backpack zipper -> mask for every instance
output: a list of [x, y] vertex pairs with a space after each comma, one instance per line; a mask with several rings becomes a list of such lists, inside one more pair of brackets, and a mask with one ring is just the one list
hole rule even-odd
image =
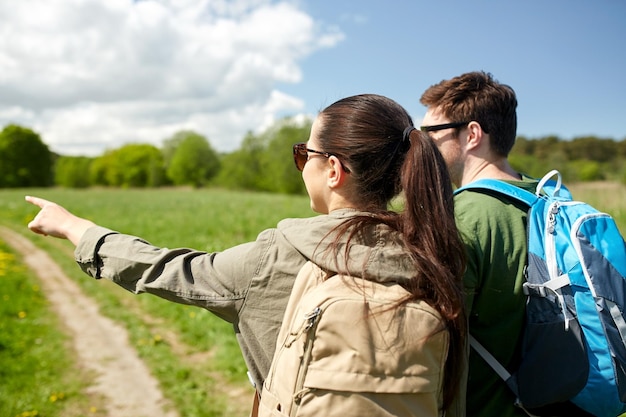
[[311, 312], [305, 315], [305, 319], [299, 331], [292, 335], [295, 336], [289, 344], [290, 345], [298, 339], [302, 334], [306, 333], [306, 338], [304, 346], [303, 356], [300, 367], [299, 366], [294, 393], [293, 402], [290, 413], [291, 417], [295, 416], [299, 406], [302, 396], [310, 390], [303, 389], [304, 381], [306, 374], [305, 370], [311, 359], [315, 329], [321, 315], [322, 311], [320, 307], [315, 307]]
[[[549, 206], [546, 224], [546, 244], [545, 242], [546, 260], [550, 281], [559, 278], [556, 256], [556, 247], [555, 232], [557, 217], [560, 208], [560, 204], [558, 201], [553, 203]], [[555, 289], [550, 291], [555, 296], [562, 311], [564, 319], [564, 326], [566, 331], [569, 331], [569, 321], [567, 315], [567, 310], [563, 294]], [[550, 289], [550, 287], [544, 283], [544, 289]]]
[[556, 278], [558, 274], [558, 270], [555, 259], [556, 258], [555, 235], [556, 216], [557, 216], [559, 209], [559, 202], [554, 202], [549, 206], [546, 222], [546, 253], [546, 257], [548, 262], [550, 279]]

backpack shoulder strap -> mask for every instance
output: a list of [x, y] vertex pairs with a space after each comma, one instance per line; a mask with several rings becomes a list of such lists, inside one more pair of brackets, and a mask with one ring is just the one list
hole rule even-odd
[[517, 384], [516, 378], [509, 373], [487, 349], [482, 346], [470, 333], [469, 336], [470, 346], [487, 362], [506, 384], [516, 397], [515, 405], [520, 408], [530, 417], [537, 417], [526, 409], [519, 401], [519, 390]]
[[514, 380], [508, 370], [503, 367], [492, 354], [469, 333], [469, 339], [471, 347], [478, 353], [507, 384], [515, 394], [517, 397], [518, 393], [517, 387]]
[[[541, 195], [568, 200], [572, 199], [571, 193], [562, 183], [561, 174], [556, 170], [551, 170], [539, 180], [535, 193], [533, 193], [513, 185], [504, 181], [493, 179], [480, 179], [455, 190], [455, 195], [467, 189], [482, 190], [488, 190], [496, 192], [525, 203], [529, 206], [533, 206], [537, 200]], [[556, 176], [556, 180], [551, 178]]]
[[503, 181], [494, 179], [480, 179], [478, 180], [459, 188], [455, 191], [455, 195], [466, 190], [490, 190], [515, 199], [529, 206], [532, 206], [538, 198], [535, 194], [523, 189]]

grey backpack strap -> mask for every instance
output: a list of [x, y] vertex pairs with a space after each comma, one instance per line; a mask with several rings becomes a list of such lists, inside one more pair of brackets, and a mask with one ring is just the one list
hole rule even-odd
[[[511, 375], [497, 360], [494, 356], [490, 353], [470, 334], [469, 337], [470, 345], [500, 377], [507, 385], [515, 395], [516, 399], [519, 398], [517, 385], [515, 379]], [[523, 411], [531, 417], [536, 417], [522, 406], [518, 399], [516, 401], [516, 406], [520, 407]]]
[[514, 383], [510, 383], [509, 380], [511, 380], [511, 374], [479, 343], [470, 333], [469, 338], [471, 347], [488, 363], [491, 367], [507, 384], [513, 391], [517, 396], [517, 388]]

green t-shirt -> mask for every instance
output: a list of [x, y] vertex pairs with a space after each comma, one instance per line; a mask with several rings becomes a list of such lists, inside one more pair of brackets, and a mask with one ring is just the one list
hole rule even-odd
[[[464, 279], [470, 333], [507, 369], [515, 369], [519, 359], [525, 310], [525, 297], [522, 292], [523, 276], [527, 253], [526, 230], [527, 207], [523, 204], [499, 195], [473, 191], [465, 191], [455, 195], [455, 209], [457, 225], [468, 250], [467, 269]], [[526, 417], [525, 413], [514, 405], [514, 396], [500, 378], [472, 348], [470, 352], [467, 398], [467, 417], [474, 417]], [[522, 181], [508, 181], [512, 184], [534, 192], [537, 180], [526, 179]]]

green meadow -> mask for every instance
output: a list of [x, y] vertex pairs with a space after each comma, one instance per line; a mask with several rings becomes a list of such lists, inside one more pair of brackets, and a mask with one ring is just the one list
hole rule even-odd
[[[102, 313], [123, 324], [128, 329], [131, 342], [159, 381], [165, 396], [171, 401], [182, 416], [197, 417], [247, 415], [253, 393], [231, 326], [203, 309], [171, 303], [150, 295], [135, 296], [105, 280], [97, 281], [83, 274], [73, 260], [73, 246], [64, 240], [41, 237], [28, 232], [26, 226], [39, 210], [24, 201], [24, 196], [28, 194], [56, 201], [75, 213], [118, 231], [140, 236], [156, 245], [171, 247], [189, 247], [209, 251], [215, 251], [255, 239], [260, 230], [275, 226], [280, 219], [287, 217], [307, 217], [313, 215], [307, 197], [200, 189], [146, 189], [137, 190], [107, 189], [74, 190], [54, 189], [28, 189], [24, 190], [0, 190], [0, 223], [26, 235], [47, 252], [82, 289], [99, 304]], [[3, 331], [0, 348], [0, 408], [7, 417], [48, 416], [99, 416], [103, 404], [78, 388], [89, 385], [90, 375], [79, 374], [72, 366], [72, 357], [62, 325], [45, 313], [47, 306], [44, 294], [31, 290], [38, 282], [20, 263], [19, 256], [3, 244], [0, 248], [0, 254], [11, 261], [11, 266], [0, 263], [2, 308], [9, 311], [1, 310]], [[26, 329], [24, 323], [34, 315], [34, 306], [16, 302], [26, 296], [38, 296], [38, 313], [47, 318], [45, 324]], [[33, 351], [34, 359], [25, 360], [19, 352], [32, 351], [31, 340], [40, 340], [59, 355], [51, 356], [45, 351]], [[59, 340], [52, 346], [41, 332], [54, 333]], [[29, 284], [8, 286], [6, 280], [9, 275], [19, 284], [27, 276]], [[19, 366], [7, 369], [2, 364], [16, 360]], [[41, 371], [56, 377], [52, 379], [38, 378]], [[42, 371], [42, 364], [52, 365], [51, 361], [57, 365]], [[11, 333], [4, 332], [4, 325], [13, 328]], [[14, 272], [15, 267], [22, 272], [18, 277]], [[50, 396], [59, 392], [61, 399]], [[18, 317], [23, 310], [26, 317]]]
[[[98, 303], [101, 313], [121, 323], [128, 329], [131, 342], [158, 380], [165, 395], [183, 417], [197, 417], [247, 415], [252, 392], [231, 326], [203, 309], [171, 303], [150, 295], [135, 296], [104, 280], [96, 281], [83, 274], [73, 261], [73, 246], [64, 240], [35, 236], [25, 227], [39, 210], [24, 201], [24, 196], [28, 194], [56, 201], [76, 214], [118, 231], [140, 236], [155, 245], [170, 247], [188, 247], [209, 251], [216, 251], [254, 239], [261, 230], [273, 226], [284, 217], [312, 217], [308, 197], [205, 189], [95, 189], [79, 190], [47, 189], [0, 189], [0, 224], [22, 233], [47, 252], [84, 291]], [[0, 409], [6, 417], [46, 416], [53, 417], [104, 416], [102, 399], [85, 390], [94, 376], [78, 368], [64, 327], [49, 311], [49, 306], [36, 278], [22, 263], [19, 255], [0, 240]], [[626, 230], [626, 186], [610, 183], [585, 183], [569, 186], [575, 197], [615, 216], [623, 234]]]

